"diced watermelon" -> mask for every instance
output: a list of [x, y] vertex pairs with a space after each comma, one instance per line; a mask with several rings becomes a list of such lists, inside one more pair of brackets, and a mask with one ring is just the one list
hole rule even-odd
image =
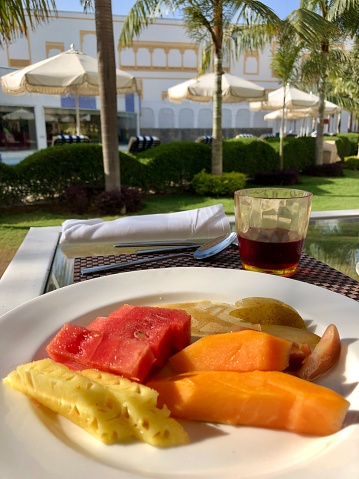
[[93, 331], [99, 331], [108, 334], [119, 334], [126, 338], [136, 338], [144, 341], [148, 343], [156, 359], [155, 363], [156, 367], [162, 367], [167, 361], [169, 356], [175, 352], [179, 351], [185, 347], [190, 343], [191, 333], [190, 315], [183, 310], [146, 306], [135, 306], [126, 304], [109, 314], [106, 320], [101, 317], [97, 318], [86, 327]]
[[65, 324], [46, 348], [47, 352], [52, 359], [68, 366], [69, 368], [77, 370], [93, 368], [121, 375], [135, 381], [143, 381], [146, 377], [154, 364], [155, 358], [148, 344], [142, 341], [134, 339], [129, 339], [114, 335], [110, 336], [98, 331], [91, 331], [86, 328], [71, 324]]
[[183, 310], [164, 308], [124, 305], [105, 317], [98, 317], [85, 328], [71, 324], [65, 324], [55, 337], [48, 345], [46, 349], [50, 357], [56, 361], [64, 364], [73, 369], [95, 368], [121, 375], [133, 380], [143, 382], [153, 367], [160, 368], [164, 366], [170, 356], [190, 344], [191, 334], [191, 316]]
[[92, 356], [94, 352], [101, 342], [103, 338], [103, 333], [92, 331], [77, 325], [66, 323], [47, 346], [46, 350], [52, 359], [58, 362], [62, 362], [66, 361], [81, 364], [81, 360], [85, 361]]

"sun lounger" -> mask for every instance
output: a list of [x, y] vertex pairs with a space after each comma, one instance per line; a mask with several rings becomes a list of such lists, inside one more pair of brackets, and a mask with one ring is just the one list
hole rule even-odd
[[137, 136], [135, 137], [131, 137], [129, 141], [128, 148], [128, 153], [135, 154], [145, 151], [148, 149], [153, 148], [160, 145], [161, 143], [159, 138], [154, 136]]
[[52, 146], [58, 145], [71, 144], [77, 143], [90, 142], [90, 140], [88, 136], [82, 135], [57, 135], [52, 138]]

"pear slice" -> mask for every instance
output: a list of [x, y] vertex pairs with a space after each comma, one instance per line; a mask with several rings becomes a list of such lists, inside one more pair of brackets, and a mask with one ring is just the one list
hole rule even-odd
[[244, 321], [263, 325], [280, 325], [289, 326], [300, 329], [306, 329], [306, 325], [303, 319], [300, 315], [294, 308], [283, 302], [276, 299], [264, 297], [248, 297], [237, 301], [235, 304], [235, 309], [229, 313], [232, 316], [239, 318]]

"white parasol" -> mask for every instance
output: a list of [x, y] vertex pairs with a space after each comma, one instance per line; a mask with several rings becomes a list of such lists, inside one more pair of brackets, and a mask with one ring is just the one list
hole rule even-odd
[[2, 116], [4, 119], [9, 120], [33, 120], [35, 117], [34, 113], [28, 110], [21, 108]]
[[255, 111], [266, 110], [276, 110], [284, 108], [289, 109], [300, 109], [317, 107], [319, 103], [319, 98], [311, 93], [307, 93], [291, 86], [287, 85], [269, 93], [267, 100], [258, 102], [251, 102], [249, 105], [251, 110]]
[[[168, 96], [169, 100], [175, 103], [180, 103], [184, 100], [189, 100], [199, 102], [207, 102], [212, 101], [215, 91], [215, 77], [214, 73], [208, 73], [197, 78], [188, 80], [172, 87], [168, 89]], [[234, 103], [264, 98], [265, 94], [264, 88], [254, 83], [227, 73], [222, 74], [222, 101], [225, 103]]]
[[[79, 96], [95, 96], [99, 95], [99, 86], [98, 63], [96, 59], [74, 49], [72, 44], [70, 50], [64, 52], [3, 76], [0, 79], [1, 85], [4, 93], [12, 95], [20, 95], [26, 93], [51, 94], [55, 95], [70, 94], [75, 96], [77, 134], [80, 134]], [[125, 94], [137, 92], [137, 88], [136, 79], [131, 75], [116, 68], [116, 89], [118, 94]]]

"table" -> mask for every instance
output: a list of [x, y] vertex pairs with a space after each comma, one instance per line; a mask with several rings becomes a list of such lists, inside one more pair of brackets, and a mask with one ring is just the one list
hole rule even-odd
[[[91, 276], [81, 277], [79, 270], [83, 265], [90, 266], [120, 259], [125, 260], [134, 259], [134, 249], [115, 249], [113, 244], [65, 245], [58, 245], [61, 227], [30, 228], [24, 241], [0, 281], [0, 316], [15, 307], [37, 296], [72, 283], [91, 279]], [[320, 286], [345, 295], [355, 300], [359, 300], [359, 276], [355, 271], [356, 258], [359, 253], [359, 210], [312, 213], [304, 253], [297, 272], [292, 278]], [[177, 258], [165, 263], [142, 265], [141, 269], [158, 267], [181, 266], [241, 268], [238, 252], [234, 246], [204, 262], [199, 262], [188, 256]], [[234, 218], [230, 217], [230, 222], [233, 228]]]

